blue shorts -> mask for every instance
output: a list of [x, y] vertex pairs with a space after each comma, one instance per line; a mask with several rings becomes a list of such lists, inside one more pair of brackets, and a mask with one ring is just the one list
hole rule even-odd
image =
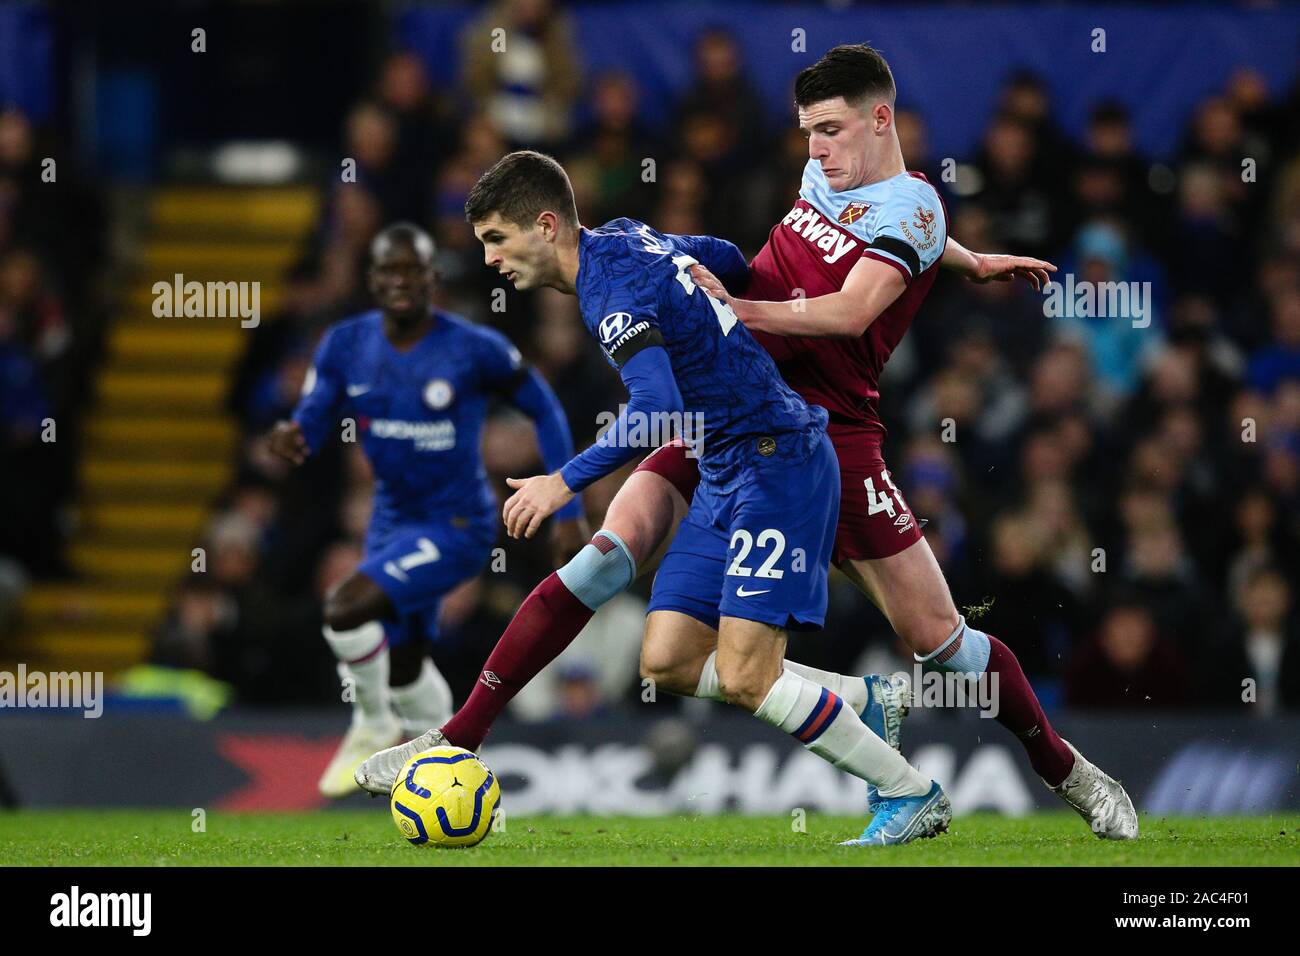
[[718, 495], [706, 480], [701, 482], [654, 580], [648, 611], [671, 610], [689, 615], [716, 629], [720, 617], [733, 617], [765, 623], [789, 630], [816, 629], [823, 626], [827, 603], [827, 575], [838, 517], [840, 484], [838, 461], [829, 439], [824, 436], [810, 457], [802, 462], [757, 457], [747, 465], [735, 490]]
[[382, 621], [390, 645], [397, 646], [414, 639], [435, 640], [441, 600], [450, 591], [463, 582], [476, 576], [488, 562], [495, 538], [493, 529], [476, 523], [457, 528], [450, 521], [401, 525], [368, 535], [365, 554], [357, 570], [376, 582], [388, 597], [397, 611], [396, 617]]

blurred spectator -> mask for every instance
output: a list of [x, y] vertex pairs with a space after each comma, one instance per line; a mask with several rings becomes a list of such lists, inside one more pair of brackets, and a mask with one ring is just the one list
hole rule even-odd
[[1141, 600], [1129, 598], [1114, 602], [1101, 620], [1096, 640], [1079, 649], [1071, 661], [1066, 675], [1065, 700], [1069, 706], [1100, 709], [1146, 710], [1184, 706], [1190, 702], [1190, 684], [1183, 657], [1159, 634], [1155, 619]]
[[[1086, 344], [1094, 371], [1101, 385], [1113, 400], [1127, 396], [1136, 387], [1142, 368], [1163, 338], [1154, 298], [1156, 291], [1151, 273], [1145, 270], [1142, 255], [1131, 248], [1125, 236], [1110, 223], [1095, 222], [1083, 227], [1075, 238], [1071, 256], [1063, 264], [1063, 273], [1074, 276], [1079, 283], [1090, 283], [1094, 301], [1093, 307], [1081, 307], [1063, 291], [1061, 311], [1054, 321], [1060, 335], [1074, 338]], [[1106, 290], [1117, 285], [1123, 285], [1127, 294], [1111, 297]]]
[[567, 16], [547, 0], [503, 0], [490, 6], [481, 18], [469, 25], [462, 36], [463, 82], [477, 109], [483, 110], [511, 144], [545, 147], [560, 142], [568, 133], [579, 82], [581, 60]]
[[1300, 710], [1300, 615], [1296, 614], [1294, 586], [1274, 566], [1262, 564], [1250, 570], [1232, 591], [1235, 614], [1234, 626], [1227, 639], [1216, 641], [1203, 660], [1204, 699], [1207, 703], [1234, 706], [1247, 705], [1247, 709], [1263, 717], [1283, 709]]
[[1259, 349], [1251, 356], [1247, 372], [1248, 385], [1270, 396], [1282, 381], [1300, 382], [1300, 288], [1282, 291], [1274, 298], [1272, 313], [1273, 342]]
[[637, 119], [639, 94], [634, 80], [625, 72], [608, 72], [597, 79], [591, 92], [593, 118], [574, 138], [567, 153], [574, 157], [566, 166], [574, 186], [579, 207], [594, 225], [623, 216], [643, 219], [648, 213], [648, 173], [647, 161], [659, 162], [650, 132]]
[[1061, 658], [1068, 652], [1071, 633], [1077, 633], [1080, 623], [1080, 611], [1073, 594], [1061, 584], [1047, 565], [1045, 544], [1041, 530], [1025, 514], [1008, 514], [994, 520], [982, 591], [990, 602], [987, 609], [970, 618], [981, 629], [1008, 643], [1031, 678], [1050, 676], [1059, 671]]

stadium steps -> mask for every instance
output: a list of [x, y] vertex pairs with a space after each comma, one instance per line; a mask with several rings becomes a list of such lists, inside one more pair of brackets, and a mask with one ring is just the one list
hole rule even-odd
[[237, 317], [191, 318], [154, 316], [155, 282], [173, 283], [177, 271], [188, 281], [259, 281], [261, 320], [274, 313], [283, 301], [286, 276], [318, 214], [316, 191], [308, 187], [159, 187], [147, 200], [148, 226], [136, 260], [125, 265], [126, 281], [117, 313], [107, 332], [107, 357], [99, 372], [86, 423], [80, 469], [76, 532], [67, 552], [74, 581], [36, 584], [23, 596], [21, 633], [4, 648], [4, 655], [52, 670], [122, 670], [148, 657], [151, 636], [165, 612], [169, 590], [190, 571], [192, 549], [203, 544], [213, 501], [230, 483], [241, 436], [224, 407], [234, 368], [253, 334]]
[[118, 459], [139, 460], [183, 449], [190, 460], [209, 458], [224, 458], [232, 453], [238, 440], [238, 432], [233, 422], [204, 415], [183, 417], [173, 414], [121, 414], [99, 413], [92, 416], [87, 423], [85, 437], [86, 447], [100, 460]]
[[198, 328], [179, 328], [161, 324], [164, 320], [156, 320], [150, 323], [118, 324], [110, 335], [108, 348], [115, 365], [124, 368], [153, 369], [159, 362], [170, 368], [205, 368], [214, 358], [231, 363], [241, 354], [246, 339], [238, 323], [208, 322]]

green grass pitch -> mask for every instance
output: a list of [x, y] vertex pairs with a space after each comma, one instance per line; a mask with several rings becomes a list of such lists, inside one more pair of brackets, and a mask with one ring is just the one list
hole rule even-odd
[[841, 848], [836, 843], [861, 831], [862, 819], [809, 814], [804, 833], [793, 831], [791, 817], [679, 816], [657, 818], [507, 817], [504, 828], [473, 849], [451, 850], [412, 847], [402, 840], [383, 806], [316, 813], [274, 814], [207, 814], [206, 832], [194, 833], [189, 810], [0, 812], [0, 865], [135, 866], [350, 866], [494, 866], [631, 865], [635, 866], [792, 865], [1235, 866], [1300, 866], [1300, 815], [1220, 818], [1142, 817], [1142, 838], [1133, 844], [1098, 841], [1072, 813], [1049, 813], [1014, 819], [982, 814], [956, 818], [948, 835], [894, 848]]

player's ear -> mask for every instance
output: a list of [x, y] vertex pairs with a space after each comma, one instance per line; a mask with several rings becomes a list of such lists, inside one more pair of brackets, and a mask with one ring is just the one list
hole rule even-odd
[[539, 229], [544, 239], [549, 242], [554, 242], [558, 232], [558, 219], [555, 213], [548, 211], [544, 211], [538, 214], [535, 223], [535, 227]]
[[892, 125], [893, 119], [893, 112], [888, 103], [882, 102], [877, 104], [873, 111], [873, 126], [876, 133], [884, 133]]

